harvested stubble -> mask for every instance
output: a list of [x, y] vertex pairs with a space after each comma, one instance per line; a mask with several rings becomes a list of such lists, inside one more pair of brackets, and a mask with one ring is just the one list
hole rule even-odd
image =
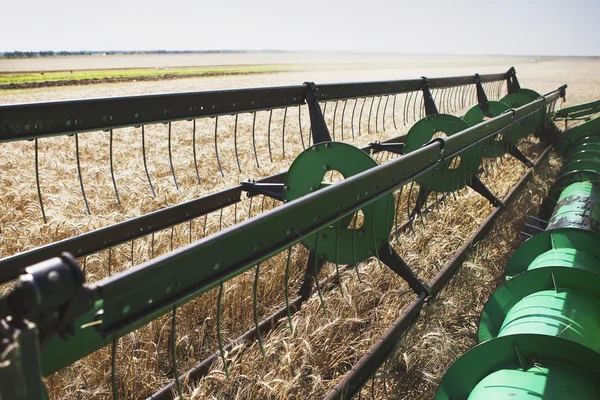
[[[233, 144], [234, 117], [219, 117], [218, 129], [219, 154], [225, 177], [220, 176], [214, 152], [214, 119], [197, 120], [196, 146], [202, 182], [198, 187], [192, 152], [192, 121], [172, 122], [173, 159], [180, 190], [175, 190], [168, 159], [168, 125], [154, 125], [145, 127], [146, 155], [156, 197], [152, 196], [144, 171], [140, 128], [114, 130], [115, 175], [122, 204], [116, 203], [109, 167], [109, 132], [81, 133], [78, 138], [83, 180], [92, 215], [87, 215], [79, 186], [74, 137], [39, 139], [41, 186], [49, 224], [42, 224], [35, 184], [33, 142], [4, 143], [0, 159], [1, 173], [0, 223], [2, 227], [0, 257], [4, 257], [204, 195], [235, 184], [249, 177], [257, 178], [285, 170], [302, 149], [297, 110], [288, 109], [286, 129], [286, 159], [281, 147], [273, 145], [273, 162], [269, 161], [267, 139], [269, 112], [258, 112], [256, 119], [256, 142], [260, 168], [256, 164], [251, 137], [253, 115], [239, 115], [238, 132], [239, 157], [243, 172], [238, 171]], [[94, 282], [188, 243], [275, 206], [277, 202], [257, 197], [201, 218], [80, 259], [85, 269], [88, 282]], [[122, 398], [133, 399], [144, 398], [172, 380], [170, 345], [173, 338], [169, 317], [165, 316], [119, 339], [116, 355], [117, 386]], [[177, 315], [177, 335], [178, 368], [181, 373], [217, 350], [216, 308], [217, 289], [178, 309]], [[47, 385], [52, 399], [112, 398], [110, 348], [105, 348], [48, 378]], [[252, 299], [253, 270], [225, 284], [223, 316], [223, 332], [226, 344], [253, 326]], [[261, 318], [284, 305], [284, 277], [285, 255], [279, 255], [261, 265], [259, 288], [259, 314]], [[382, 132], [382, 112], [379, 116], [379, 132], [375, 133], [374, 120], [369, 130], [366, 114], [360, 123], [362, 135], [348, 141], [358, 146], [404, 133], [409, 127], [398, 124], [398, 131], [391, 128], [391, 109], [387, 109], [387, 132]], [[297, 245], [292, 252], [290, 283], [291, 293], [300, 286], [308, 252]], [[272, 133], [280, 131], [283, 124], [283, 110], [275, 110], [271, 121]], [[307, 112], [303, 108], [302, 117], [304, 140], [308, 144], [309, 120]], [[305, 362], [326, 368], [322, 361], [309, 359]], [[348, 136], [352, 129], [347, 115], [344, 130]], [[333, 114], [329, 108], [327, 118], [332, 131]], [[375, 156], [380, 162], [391, 157], [384, 153]], [[346, 360], [341, 359], [340, 373], [347, 367]], [[359, 117], [357, 112], [354, 121], [357, 134]], [[336, 133], [342, 132], [338, 119]], [[390, 281], [403, 285], [396, 277]], [[311, 301], [306, 310], [314, 308]], [[352, 304], [345, 297], [342, 302]], [[315, 390], [323, 390], [316, 383]], [[346, 351], [355, 352], [350, 346]]]
[[[302, 147], [299, 129], [286, 125], [286, 149], [288, 157], [284, 159], [280, 147], [274, 146], [273, 162], [269, 162], [267, 138], [268, 111], [257, 115], [256, 136], [260, 168], [256, 164], [251, 139], [252, 115], [240, 116], [238, 130], [239, 150], [243, 173], [238, 173], [233, 146], [233, 117], [220, 117], [218, 131], [219, 154], [226, 177], [220, 177], [213, 149], [214, 119], [198, 120], [196, 145], [202, 182], [197, 185], [191, 145], [191, 121], [172, 123], [174, 163], [180, 190], [175, 191], [168, 160], [167, 125], [148, 126], [145, 132], [150, 173], [157, 197], [152, 197], [143, 167], [140, 130], [132, 128], [115, 131], [115, 169], [122, 205], [116, 204], [108, 166], [108, 133], [92, 133], [79, 135], [84, 184], [93, 215], [87, 216], [78, 185], [73, 138], [40, 139], [42, 191], [50, 224], [41, 226], [33, 171], [32, 142], [10, 144], [0, 165], [18, 173], [2, 175], [3, 198], [1, 223], [5, 228], [0, 256], [5, 256], [174, 204], [227, 187], [249, 177], [259, 177], [285, 170]], [[317, 296], [313, 296], [293, 318], [294, 334], [283, 320], [265, 339], [266, 360], [255, 343], [250, 348], [239, 345], [227, 355], [232, 362], [230, 381], [226, 378], [218, 361], [197, 388], [186, 385], [186, 392], [196, 398], [312, 398], [324, 395], [361, 356], [394, 320], [410, 299], [405, 283], [386, 268], [373, 261], [360, 266], [362, 284], [352, 270], [342, 274], [345, 297], [337, 289], [324, 294], [328, 312], [324, 314]], [[122, 399], [144, 398], [172, 380], [170, 346], [174, 336], [177, 340], [178, 368], [181, 373], [213, 353], [217, 348], [216, 309], [217, 289], [178, 309], [176, 335], [172, 335], [169, 315], [161, 318], [119, 340], [116, 355], [117, 384]], [[428, 281], [491, 210], [491, 206], [477, 194], [465, 190], [457, 201], [450, 198], [427, 216], [426, 227], [416, 224], [414, 233], [402, 234], [393, 247]], [[274, 206], [276, 202], [258, 197], [192, 222], [89, 256], [84, 260], [88, 281], [93, 282], [209, 234]], [[51, 399], [112, 399], [110, 349], [106, 347], [47, 379]], [[227, 344], [253, 325], [252, 300], [253, 270], [226, 283], [223, 304], [223, 333]], [[262, 318], [283, 305], [285, 254], [262, 263], [259, 285], [259, 313]], [[503, 195], [523, 172], [523, 167], [511, 159], [507, 159], [485, 180], [496, 194]], [[299, 287], [308, 253], [299, 245], [292, 252], [290, 289]], [[367, 120], [363, 117], [361, 129], [364, 135], [351, 142], [358, 146], [405, 132], [405, 127], [379, 135], [367, 134]], [[283, 125], [282, 110], [273, 112], [272, 130]], [[308, 143], [308, 114], [302, 114], [304, 139]], [[399, 214], [406, 218], [406, 192], [399, 206]], [[286, 118], [293, 122], [299, 115], [290, 109]], [[389, 154], [379, 154], [375, 157], [381, 162], [390, 158]], [[328, 266], [321, 275], [333, 273], [333, 266]], [[411, 195], [413, 204], [417, 191], [416, 187]], [[347, 124], [344, 131], [351, 132], [351, 126]]]

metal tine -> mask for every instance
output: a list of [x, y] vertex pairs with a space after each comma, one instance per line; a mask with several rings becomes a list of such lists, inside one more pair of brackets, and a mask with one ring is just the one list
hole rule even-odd
[[231, 377], [230, 376], [229, 370], [224, 350], [221, 326], [222, 309], [223, 289], [224, 285], [222, 281], [219, 286], [218, 300], [217, 307], [217, 335], [219, 351], [224, 365], [224, 370], [227, 378]]
[[394, 94], [394, 99], [392, 107], [392, 115], [394, 127], [395, 130], [397, 130], [396, 121], [395, 115], [396, 105], [397, 94]]
[[335, 229], [336, 236], [335, 253], [335, 265], [338, 284], [340, 292], [342, 297], [344, 297], [343, 283], [339, 268], [338, 256], [339, 236], [339, 229]]
[[399, 245], [399, 224], [398, 226], [399, 219], [399, 214], [398, 210], [400, 210], [400, 202], [404, 186], [401, 186], [400, 189], [399, 193], [397, 195], [396, 201], [396, 205], [394, 210], [395, 214], [395, 228], [396, 240]]
[[239, 157], [237, 142], [237, 137], [238, 119], [238, 115], [240, 114], [235, 114], [234, 131], [234, 148], [238, 170], [241, 174], [241, 167]]
[[416, 112], [416, 107], [417, 99], [419, 96], [420, 92], [417, 91], [415, 94], [413, 102], [413, 122], [415, 122], [417, 121]]
[[132, 239], [130, 248], [131, 248], [130, 252], [131, 264], [132, 268], [134, 265], [134, 239], [133, 241]]
[[410, 187], [409, 192], [407, 199], [407, 216], [409, 224], [409, 226], [414, 236], [414, 234], [415, 234], [413, 222], [414, 221], [414, 217], [411, 213], [411, 198], [414, 185], [414, 180], [413, 180]]
[[404, 102], [403, 106], [404, 106], [403, 118], [404, 124], [405, 126], [409, 115], [408, 112], [409, 112], [408, 108], [410, 105], [411, 100], [412, 98], [413, 92], [412, 92], [405, 94]]
[[223, 230], [222, 229], [223, 213], [223, 208], [220, 209], [219, 227], [219, 231]]
[[382, 118], [382, 127], [384, 133], [386, 131], [385, 126], [385, 119], [387, 107], [389, 100], [389, 95], [386, 96], [386, 101], [384, 105], [384, 108]]
[[82, 272], [85, 279], [86, 274], [85, 276], [87, 264], [87, 256], [84, 256], [83, 259], [83, 263]]
[[336, 101], [335, 104], [333, 117], [332, 128], [333, 141], [335, 141], [336, 140], [335, 135], [335, 124], [337, 111], [338, 105], [338, 101]]
[[365, 97], [364, 100], [363, 105], [362, 103], [361, 110], [359, 115], [358, 130], [358, 136], [361, 136], [361, 127], [362, 115], [364, 108], [365, 105], [367, 101], [367, 97]]
[[285, 271], [285, 295], [286, 309], [288, 321], [291, 333], [295, 333], [294, 332], [290, 308], [289, 293], [289, 278], [291, 259], [291, 255], [292, 247], [291, 245], [288, 249], [287, 259]]
[[177, 191], [179, 188], [175, 173], [175, 171], [172, 158], [172, 149], [171, 147], [172, 141], [171, 139], [172, 125], [170, 120], [168, 123], [168, 146], [169, 158], [171, 170], [175, 185]]
[[344, 119], [345, 111], [347, 104], [348, 99], [345, 99], [344, 101], [344, 105], [342, 110], [341, 123], [341, 138], [343, 142], [344, 140]]
[[206, 235], [206, 231], [207, 221], [208, 214], [205, 214], [204, 218], [203, 229], [203, 237], [207, 236]]
[[438, 103], [435, 104], [439, 104], [439, 112], [441, 113], [445, 113], [445, 101], [444, 103], [445, 90], [444, 88], [440, 88], [440, 98]]
[[315, 258], [314, 256], [315, 262], [314, 266], [315, 270], [315, 278], [316, 286], [321, 305], [325, 314], [327, 313], [327, 309], [325, 305], [319, 281], [319, 270], [318, 241], [319, 237], [318, 232], [315, 237], [316, 237], [315, 244]]
[[379, 96], [378, 106], [377, 107], [376, 111], [375, 126], [375, 130], [377, 134], [378, 132], [378, 121], [379, 111], [381, 103], [383, 97], [381, 96]]
[[142, 142], [142, 151], [144, 166], [149, 185], [152, 193], [155, 198], [156, 194], [154, 188], [152, 184], [150, 175], [148, 170], [146, 157], [145, 140], [145, 126], [143, 125], [141, 126]]
[[425, 109], [425, 101], [424, 96], [421, 92], [421, 100], [423, 100], [419, 102], [419, 120], [423, 118], [425, 113], [424, 111]]
[[355, 137], [354, 130], [354, 120], [355, 110], [359, 99], [357, 98], [355, 98], [355, 102], [353, 107], [351, 119], [351, 125], [352, 139], [356, 138]]
[[[117, 201], [118, 204], [121, 204], [114, 173], [113, 152], [113, 129], [110, 129], [109, 140], [109, 151], [110, 165], [111, 175]], [[36, 138], [36, 142], [37, 144], [37, 140]]]
[[259, 345], [263, 358], [266, 358], [266, 352], [264, 348], [263, 343], [262, 335], [260, 329], [260, 323], [258, 315], [258, 309], [257, 304], [258, 300], [257, 298], [260, 267], [260, 263], [257, 263], [254, 282], [253, 287], [253, 315], [255, 324], [255, 328], [257, 333], [257, 337]]
[[301, 111], [301, 105], [299, 105], [298, 108], [298, 115], [299, 131], [301, 139], [302, 146], [304, 151], [306, 148], [304, 141], [303, 133], [302, 130]]
[[371, 106], [370, 104], [369, 112], [367, 128], [367, 134], [370, 134], [370, 124], [372, 112], [374, 102], [375, 98], [375, 96], [373, 96], [372, 99]]
[[80, 161], [79, 150], [79, 146], [78, 135], [76, 132], [75, 136], [76, 152], [76, 158], [78, 174], [79, 181], [82, 194], [88, 215], [91, 215], [91, 213], [87, 198], [85, 193], [83, 181], [81, 171]]
[[444, 106], [445, 112], [447, 114], [451, 113], [450, 106], [450, 99], [451, 95], [452, 87], [447, 87], [449, 88], [445, 88], [446, 93], [445, 100], [445, 108]]
[[252, 133], [252, 139], [253, 149], [255, 157], [257, 168], [260, 168], [259, 162], [256, 149], [255, 130], [256, 116], [256, 112], [257, 111], [253, 112], [253, 116]]
[[214, 139], [214, 141], [216, 157], [220, 173], [222, 177], [224, 177], [224, 173], [221, 164], [218, 151], [217, 137], [218, 131], [218, 120], [219, 116], [216, 116], [215, 119]]
[[[188, 230], [189, 238], [189, 242], [191, 245], [192, 241], [192, 221], [194, 220], [189, 220], [189, 226]], [[237, 218], [237, 203], [234, 203], [234, 220], [238, 219]], [[237, 221], [233, 222], [236, 223], [237, 223]]]
[[47, 220], [44, 208], [43, 201], [41, 193], [40, 181], [39, 168], [38, 145], [38, 138], [34, 139], [35, 162], [35, 170], [36, 182], [38, 197], [39, 202], [44, 223], [45, 225], [47, 222]]
[[[197, 177], [197, 181], [199, 186], [201, 185], [201, 181], [198, 167], [196, 149], [196, 120], [195, 117], [192, 121], [192, 139], [193, 157], [196, 175]], [[236, 158], [237, 156], [237, 145], [236, 147]], [[236, 116], [236, 124], [237, 122], [237, 114]], [[239, 165], [239, 159], [238, 161], [238, 167]], [[237, 124], [236, 127], [237, 129]]]
[[356, 258], [355, 245], [355, 237], [358, 214], [359, 210], [354, 213], [353, 221], [352, 238], [351, 245], [352, 243], [353, 265], [356, 272], [358, 281], [362, 284], [362, 280], [358, 269], [358, 263]]
[[269, 155], [270, 160], [271, 164], [273, 162], [271, 144], [271, 125], [273, 109], [271, 109], [269, 113], [269, 117], [267, 134], [267, 138]]
[[250, 197], [248, 212], [248, 219], [250, 219], [251, 218], [252, 204], [253, 197]]
[[284, 110], [283, 120], [282, 127], [282, 155], [285, 160], [286, 155], [285, 152], [285, 132], [287, 113], [287, 107], [285, 107]]
[[118, 337], [115, 335], [112, 340], [111, 357], [111, 380], [112, 394], [113, 400], [118, 400], [119, 396], [118, 395], [118, 391], [116, 377], [116, 354], [118, 342]]
[[[112, 247], [108, 249], [108, 263], [107, 261], [108, 267], [108, 276], [110, 277], [112, 274], [111, 262], [112, 256]], [[154, 246], [153, 248], [153, 257], [154, 255]], [[152, 241], [152, 244], [154, 244], [154, 241]], [[152, 237], [154, 237], [153, 235]]]
[[180, 400], [183, 400], [183, 396], [180, 378], [177, 366], [177, 354], [176, 347], [177, 343], [176, 336], [176, 321], [177, 305], [173, 305], [172, 313], [171, 336], [171, 349], [172, 367], [175, 379], [175, 384], [177, 392], [179, 396]]

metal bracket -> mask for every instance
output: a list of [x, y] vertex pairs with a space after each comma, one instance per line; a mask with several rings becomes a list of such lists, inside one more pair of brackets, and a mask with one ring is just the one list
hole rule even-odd
[[429, 80], [425, 77], [421, 76], [422, 82], [421, 88], [422, 88], [426, 116], [432, 115], [439, 114], [437, 107], [435, 103], [428, 84]]
[[507, 152], [518, 160], [525, 164], [528, 168], [532, 168], [535, 166], [533, 162], [526, 158], [524, 154], [519, 150], [515, 144], [507, 144]]
[[257, 183], [254, 181], [250, 181], [246, 182], [241, 182], [241, 187], [242, 191], [247, 192], [247, 197], [253, 197], [257, 195], [264, 195], [282, 202], [284, 201], [283, 193], [286, 188], [283, 183]]
[[490, 201], [490, 203], [496, 207], [499, 207], [503, 205], [502, 201], [497, 198], [485, 185], [477, 176], [474, 176], [468, 186], [477, 192]]
[[385, 265], [405, 280], [413, 291], [418, 294], [425, 293], [428, 295], [430, 294], [430, 287], [418, 277], [414, 273], [406, 263], [390, 245], [386, 250], [386, 245], [378, 252], [379, 258]]
[[520, 85], [516, 76], [516, 71], [514, 67], [511, 67], [507, 72], [506, 80], [507, 82], [508, 94], [517, 92], [521, 89]]
[[491, 115], [489, 115], [489, 102], [486, 94], [481, 83], [481, 79], [479, 74], [477, 72], [475, 75], [475, 81], [477, 94], [478, 104], [483, 111], [486, 116], [491, 117]]
[[405, 144], [401, 143], [388, 143], [372, 142], [374, 143], [369, 143], [369, 147], [377, 152], [382, 151], [387, 151], [393, 153], [402, 155], [404, 153], [403, 149]]
[[316, 85], [312, 82], [305, 82], [304, 84], [306, 88], [306, 100], [310, 115], [313, 143], [315, 144], [328, 141], [332, 141], [331, 136], [329, 132], [320, 107], [318, 103]]

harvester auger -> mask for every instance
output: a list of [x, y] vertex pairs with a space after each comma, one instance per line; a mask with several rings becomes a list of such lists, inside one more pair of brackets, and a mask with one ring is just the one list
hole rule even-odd
[[[506, 152], [521, 138], [546, 129], [557, 99], [565, 96], [566, 85], [516, 107], [517, 101], [533, 94], [520, 88], [513, 69], [501, 74], [382, 82], [318, 85], [311, 83], [287, 87], [145, 96], [0, 107], [0, 141], [34, 140], [36, 181], [39, 190], [38, 141], [47, 136], [68, 135], [103, 130], [110, 132], [111, 179], [117, 202], [124, 202], [125, 193], [117, 190], [118, 175], [112, 167], [113, 130], [141, 127], [144, 174], [153, 196], [161, 196], [152, 180], [145, 146], [149, 124], [168, 124], [169, 171], [177, 190], [185, 190], [171, 155], [171, 123], [192, 120], [193, 174], [201, 181], [196, 150], [196, 118], [215, 118], [210, 152], [214, 146], [214, 174], [222, 177], [255, 164], [259, 169], [261, 149], [273, 160], [271, 119], [275, 109], [282, 111], [281, 152], [299, 150], [286, 172], [250, 181], [186, 202], [20, 253], [0, 260], [0, 282], [16, 284], [0, 301], [1, 335], [0, 392], [3, 398], [37, 400], [45, 397], [42, 379], [107, 346], [112, 345], [110, 383], [113, 399], [119, 398], [119, 377], [115, 365], [118, 344], [125, 336], [163, 316], [171, 315], [169, 384], [148, 398], [169, 399], [184, 395], [184, 383], [196, 382], [208, 373], [213, 362], [220, 362], [227, 376], [236, 363], [230, 353], [235, 345], [258, 346], [265, 356], [265, 335], [286, 317], [293, 335], [292, 317], [311, 296], [315, 284], [325, 310], [324, 291], [343, 284], [339, 265], [360, 270], [373, 257], [404, 279], [398, 291], [409, 302], [393, 325], [353, 367], [346, 366], [345, 375], [327, 395], [327, 399], [353, 397], [371, 379], [418, 317], [427, 300], [438, 293], [455, 272], [468, 248], [489, 228], [502, 208], [531, 175], [530, 170], [501, 202], [478, 178], [478, 174], [485, 171], [484, 157], [493, 157], [486, 149], [499, 143]], [[429, 192], [453, 193], [469, 185], [497, 206], [449, 262], [433, 273], [420, 272], [401, 258], [392, 245], [402, 248], [397, 233], [409, 228], [426, 203]], [[182, 375], [178, 367], [177, 330], [178, 310], [212, 289], [217, 289], [215, 353]], [[251, 274], [253, 278], [250, 329], [227, 345], [223, 332], [225, 285]], [[462, 111], [482, 93], [500, 100], [505, 81], [509, 96], [516, 98], [508, 110], [472, 126], [450, 113]], [[261, 274], [269, 265], [283, 278], [281, 309], [260, 321], [258, 292]], [[380, 140], [360, 149], [343, 141], [386, 131], [386, 126], [415, 123], [406, 135]], [[86, 284], [85, 262], [103, 251], [108, 251], [108, 277]], [[249, 161], [239, 156], [242, 113], [251, 113], [252, 137]], [[131, 266], [115, 272], [111, 268], [111, 248], [131, 243]], [[290, 126], [285, 123], [290, 108], [307, 110], [311, 128], [302, 130], [302, 112], [298, 113], [298, 134], [294, 147], [290, 142]], [[133, 242], [151, 237], [152, 256], [136, 266], [133, 261]], [[154, 235], [170, 228], [171, 250], [154, 258]], [[174, 226], [186, 223], [190, 225], [188, 245], [173, 248]], [[257, 111], [270, 114], [265, 144], [260, 142], [255, 124]], [[233, 134], [220, 139], [219, 121], [234, 114]], [[80, 157], [77, 150], [78, 178], [87, 211], [92, 211], [83, 186]], [[238, 221], [238, 207], [243, 206], [243, 192], [249, 197], [248, 218]], [[292, 250], [297, 243], [309, 251], [305, 259], [292, 260]], [[319, 276], [326, 262], [336, 265], [336, 273], [321, 281]], [[217, 215], [219, 230], [207, 233], [207, 215]], [[203, 220], [203, 234], [192, 238], [192, 220]], [[232, 140], [233, 157], [223, 157], [223, 141]], [[223, 210], [233, 210], [233, 224], [225, 228]], [[262, 195], [261, 211], [253, 214], [252, 199]], [[293, 282], [294, 263], [301, 264], [299, 280]], [[291, 283], [298, 284], [299, 298], [291, 299]], [[337, 172], [344, 179], [336, 183], [326, 180]], [[38, 189], [38, 201], [45, 221], [43, 197]], [[273, 198], [273, 209], [264, 208], [265, 198]], [[352, 106], [350, 124], [343, 122]], [[335, 103], [327, 119], [327, 103]]]
[[552, 137], [563, 160], [563, 165], [540, 210], [540, 218], [534, 217], [535, 225], [528, 226], [538, 232], [528, 238], [512, 256], [506, 268], [506, 282], [496, 290], [487, 302], [481, 315], [478, 337], [481, 344], [469, 351], [454, 364], [443, 379], [435, 399], [494, 399], [498, 398], [539, 399], [561, 398], [592, 399], [600, 398], [600, 374], [597, 367], [600, 360], [600, 167], [600, 116], [590, 119], [590, 115], [600, 113], [599, 103], [595, 102], [558, 110], [553, 116], [555, 120], [583, 120], [587, 121]]

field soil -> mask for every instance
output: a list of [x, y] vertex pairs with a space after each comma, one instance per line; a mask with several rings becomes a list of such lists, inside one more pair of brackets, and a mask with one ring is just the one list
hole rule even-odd
[[[240, 116], [239, 120], [227, 117], [178, 122], [147, 126], [145, 133], [149, 173], [157, 196], [151, 193], [142, 158], [141, 130], [133, 127], [114, 131], [115, 174], [122, 202], [117, 204], [109, 166], [109, 132], [79, 133], [77, 149], [73, 136], [39, 139], [40, 186], [49, 222], [42, 222], [36, 186], [34, 142], [0, 143], [0, 258], [186, 201], [247, 180], [286, 170], [307, 139], [309, 117], [305, 110], [290, 110], [285, 115], [282, 110]], [[0, 91], [0, 104], [6, 104], [234, 88], [336, 82], [392, 80], [504, 72], [514, 65], [521, 85], [543, 94], [567, 83], [567, 106], [600, 98], [600, 58], [554, 58], [482, 56], [408, 56], [373, 54], [253, 53], [172, 56], [102, 56], [0, 61], [0, 71], [40, 71], [81, 69], [194, 67], [203, 65], [312, 64], [310, 69], [292, 72], [98, 84]], [[334, 289], [325, 295], [328, 312], [324, 313], [316, 295], [294, 317], [294, 333], [283, 323], [265, 337], [266, 359], [257, 345], [231, 351], [231, 377], [227, 379], [218, 361], [201, 383], [183, 382], [186, 398], [246, 399], [320, 398], [338, 382], [350, 365], [362, 356], [407, 304], [405, 283], [373, 260], [361, 266], [361, 280], [353, 270], [342, 272], [344, 294]], [[534, 214], [560, 162], [552, 157], [539, 171], [516, 202], [508, 206], [489, 239], [473, 250], [461, 271], [446, 290], [427, 309], [416, 326], [369, 387], [362, 391], [362, 398], [393, 399], [430, 399], [446, 369], [465, 351], [475, 344], [477, 317], [488, 296], [501, 281], [503, 266], [521, 241], [518, 232], [526, 215]], [[173, 380], [170, 348], [175, 336], [180, 373], [190, 368], [216, 350], [216, 289], [177, 310], [177, 335], [171, 333], [171, 318], [162, 318], [122, 338], [117, 344], [115, 377], [120, 398], [143, 399]], [[392, 245], [425, 278], [431, 278], [492, 209], [490, 205], [472, 190], [464, 190], [428, 215], [424, 225], [396, 239]], [[153, 235], [80, 259], [89, 282], [95, 282], [276, 206], [276, 202], [244, 200], [240, 205]], [[111, 348], [105, 348], [46, 379], [51, 399], [111, 399]], [[225, 284], [223, 325], [226, 344], [253, 326], [252, 303], [253, 270]], [[284, 256], [277, 256], [260, 266], [259, 315], [264, 318], [282, 305]], [[411, 124], [394, 126], [390, 109], [382, 111], [387, 129], [374, 129], [365, 122], [336, 122], [329, 104], [325, 115], [331, 130], [362, 128], [362, 135], [346, 141], [357, 146], [407, 133]], [[481, 178], [501, 198], [525, 172], [525, 166], [505, 156]], [[291, 256], [291, 288], [300, 285], [308, 252], [296, 245]], [[532, 139], [519, 146], [533, 160], [544, 147]], [[179, 188], [174, 187], [166, 138], [171, 131], [173, 158]], [[192, 157], [192, 129], [196, 128], [200, 183]], [[215, 131], [218, 135], [223, 175], [215, 161]], [[80, 173], [92, 213], [86, 213], [79, 179]], [[235, 154], [233, 136], [234, 122], [238, 132], [239, 157]], [[257, 152], [253, 152], [251, 133], [255, 124]], [[336, 272], [330, 265], [323, 275]], [[81, 162], [81, 174], [77, 169], [77, 157]], [[389, 157], [377, 156], [380, 163]]]

